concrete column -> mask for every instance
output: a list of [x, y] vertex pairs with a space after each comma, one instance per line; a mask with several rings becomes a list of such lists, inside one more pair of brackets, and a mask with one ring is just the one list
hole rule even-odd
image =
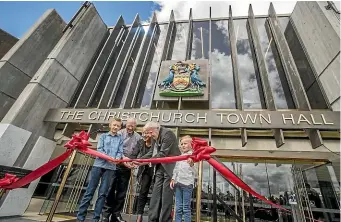
[[[66, 25], [66, 24], [55, 10], [51, 9], [46, 11], [32, 27], [3, 57], [0, 61], [0, 120], [5, 116], [7, 112], [14, 103], [46, 58], [62, 36], [63, 34], [63, 29]], [[32, 56], [32, 52], [34, 52], [34, 56]]]
[[[70, 102], [78, 86], [86, 72], [107, 31], [106, 26], [93, 5], [89, 4], [81, 9], [82, 13], [78, 13], [74, 21], [78, 21], [68, 28], [62, 37], [40, 67], [1, 122], [12, 125], [32, 133], [24, 146], [18, 145], [12, 148], [15, 152], [16, 157], [13, 165], [29, 169], [34, 169], [46, 162], [50, 157], [56, 145], [52, 142], [56, 124], [51, 123], [47, 123], [43, 121], [49, 109], [66, 107]], [[19, 215], [23, 213], [25, 206], [27, 206], [34, 191], [37, 181], [34, 181], [29, 188], [23, 191], [17, 190], [8, 193], [4, 199], [4, 203], [1, 207], [0, 216]], [[5, 144], [0, 144], [0, 156], [9, 151]], [[8, 137], [13, 137], [13, 133], [8, 135], [2, 136], [1, 139], [6, 141]], [[20, 194], [20, 198], [17, 197], [16, 193]], [[39, 155], [45, 155], [40, 158]], [[17, 208], [15, 211], [11, 208]]]
[[317, 85], [321, 86], [323, 92], [332, 109], [335, 111], [340, 111], [340, 31], [340, 21], [336, 16], [332, 9], [327, 10], [328, 3], [325, 1], [310, 1], [308, 2], [297, 2], [290, 19], [304, 49], [310, 64], [313, 70], [312, 76], [308, 79], [311, 79], [311, 87], [306, 91], [313, 90]]
[[[20, 188], [15, 190], [9, 191], [1, 204], [0, 209], [0, 216], [11, 216], [22, 215], [25, 211], [29, 205], [32, 196], [37, 186], [40, 179], [38, 179], [31, 183], [28, 188]], [[29, 170], [33, 170], [37, 168], [44, 162], [48, 162], [54, 150], [55, 146], [55, 142], [51, 140], [47, 139], [43, 137], [39, 137], [29, 157], [23, 167], [24, 168]]]

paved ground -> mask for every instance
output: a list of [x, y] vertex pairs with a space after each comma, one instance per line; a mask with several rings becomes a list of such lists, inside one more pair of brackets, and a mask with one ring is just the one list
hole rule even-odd
[[[29, 222], [40, 221], [44, 221], [46, 220], [46, 216], [36, 216], [38, 217], [33, 218], [35, 217], [26, 218], [28, 217], [13, 217], [1, 219], [0, 217], [0, 222]], [[132, 214], [130, 218], [129, 215], [125, 215], [123, 214], [122, 216], [126, 221], [131, 222], [135, 222], [137, 218], [137, 216]], [[74, 219], [66, 219], [54, 218], [53, 222], [54, 221], [73, 222], [77, 221], [76, 220], [74, 216]], [[89, 213], [86, 218], [85, 222], [92, 222], [92, 213]], [[146, 219], [148, 219], [146, 215], [143, 219], [143, 221], [149, 221]]]

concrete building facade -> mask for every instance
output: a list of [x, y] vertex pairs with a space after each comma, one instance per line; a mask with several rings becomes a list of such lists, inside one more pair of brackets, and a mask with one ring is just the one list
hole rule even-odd
[[[307, 216], [328, 221], [339, 221], [338, 202], [340, 175], [339, 165], [340, 127], [340, 26], [339, 13], [330, 2], [298, 2], [290, 15], [277, 15], [271, 3], [268, 15], [255, 15], [250, 4], [248, 16], [234, 18], [231, 6], [225, 18], [213, 18], [210, 11], [210, 18], [194, 19], [190, 10], [188, 20], [177, 20], [172, 11], [168, 22], [158, 22], [155, 13], [149, 24], [142, 24], [137, 14], [132, 24], [126, 24], [121, 15], [113, 27], [104, 23], [93, 4], [85, 2], [67, 25], [54, 9], [47, 11], [25, 35], [7, 53], [0, 61], [0, 165], [32, 170], [65, 151], [63, 146], [75, 131], [85, 130], [91, 133], [91, 142], [96, 146], [98, 136], [107, 129], [108, 121], [115, 116], [125, 119], [129, 116], [137, 117], [139, 132], [146, 121], [154, 120], [171, 129], [179, 136], [188, 135], [206, 138], [217, 150], [216, 156], [258, 192], [279, 202], [285, 197], [289, 200], [280, 204], [295, 212], [291, 216], [294, 221], [300, 221]], [[61, 189], [54, 212], [75, 212], [84, 189], [93, 158], [76, 153], [69, 165], [73, 170], [66, 170], [69, 160], [53, 172], [32, 183], [28, 187], [7, 192], [0, 201], [0, 216], [23, 215], [32, 197], [44, 200], [40, 212], [49, 213], [51, 208], [45, 206], [53, 200], [57, 189]], [[207, 163], [201, 163], [196, 199], [197, 207], [197, 222], [209, 216], [215, 221], [221, 217], [228, 217], [226, 206], [234, 206], [238, 202], [241, 206], [234, 208], [237, 216], [251, 219], [265, 217], [255, 213], [254, 208], [269, 209], [265, 205], [242, 193], [221, 177]], [[205, 85], [202, 90], [194, 87], [191, 92], [199, 90], [204, 95], [188, 96], [163, 96], [160, 92], [170, 71], [168, 67], [178, 63], [177, 68], [194, 63], [201, 68], [197, 73]], [[309, 198], [307, 193], [300, 193], [301, 188], [308, 189], [308, 185], [318, 193], [322, 203], [302, 210]], [[195, 80], [184, 77], [186, 84], [193, 84]], [[66, 183], [62, 184], [61, 179], [65, 170]], [[169, 91], [175, 84], [173, 79], [170, 86]]]

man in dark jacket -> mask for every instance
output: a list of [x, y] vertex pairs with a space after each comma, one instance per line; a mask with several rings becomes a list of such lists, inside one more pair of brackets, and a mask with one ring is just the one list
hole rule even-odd
[[[149, 207], [149, 222], [172, 222], [171, 214], [173, 201], [173, 192], [170, 188], [170, 183], [175, 165], [175, 163], [171, 163], [165, 164], [155, 164], [155, 178], [154, 185]], [[150, 151], [145, 155], [140, 158], [157, 158], [173, 156], [177, 156], [181, 154], [178, 145], [178, 141], [174, 133], [169, 129], [162, 127], [156, 122], [150, 122], [145, 125], [146, 132], [151, 134], [152, 139], [152, 145]], [[134, 163], [138, 165], [143, 165], [135, 162]]]

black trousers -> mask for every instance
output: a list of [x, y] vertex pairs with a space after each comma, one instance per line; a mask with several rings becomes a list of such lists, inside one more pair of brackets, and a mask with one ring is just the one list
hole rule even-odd
[[146, 204], [147, 203], [149, 190], [152, 182], [153, 176], [153, 168], [151, 167], [146, 167], [142, 173], [140, 182], [140, 189], [137, 204], [137, 214], [142, 215], [143, 215], [145, 206]]
[[164, 169], [161, 164], [157, 164], [155, 171], [155, 179], [152, 196], [150, 201], [149, 210], [149, 222], [172, 222], [171, 214], [173, 202], [173, 194], [174, 194], [172, 189], [170, 189], [170, 184], [171, 178]]
[[112, 214], [112, 216], [116, 216], [120, 215], [124, 205], [126, 194], [128, 187], [131, 174], [131, 170], [122, 165], [118, 165], [116, 169], [112, 179], [112, 183], [108, 194], [106, 200], [105, 204], [102, 211], [102, 216], [108, 219]]

